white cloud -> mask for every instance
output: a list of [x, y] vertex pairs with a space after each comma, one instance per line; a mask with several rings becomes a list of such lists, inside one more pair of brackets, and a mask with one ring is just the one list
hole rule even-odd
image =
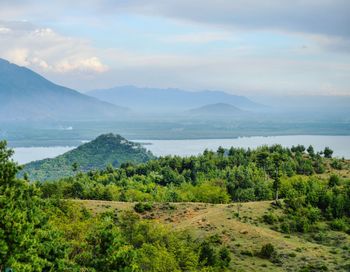
[[102, 64], [100, 60], [96, 57], [91, 57], [91, 58], [75, 60], [66, 60], [59, 62], [56, 66], [55, 64], [54, 70], [61, 72], [68, 72], [76, 70], [85, 71], [94, 71], [100, 73], [104, 72], [108, 70], [108, 68], [106, 65]]
[[5, 54], [5, 57], [12, 62], [22, 66], [27, 66], [31, 63], [28, 60], [28, 50], [25, 48], [14, 48], [16, 49], [12, 49], [8, 50]]
[[77, 38], [73, 38], [64, 36], [57, 33], [52, 28], [39, 28], [25, 22], [9, 23], [7, 27], [5, 22], [0, 22], [1, 29], [8, 29], [8, 31], [3, 31], [0, 37], [0, 57], [7, 59], [16, 64], [36, 69], [43, 72], [54, 72], [65, 73], [69, 72], [102, 73], [108, 70], [107, 65], [103, 64], [101, 60], [98, 56], [98, 52], [87, 41]]
[[6, 34], [10, 32], [12, 30], [10, 29], [9, 28], [0, 26], [0, 34]]

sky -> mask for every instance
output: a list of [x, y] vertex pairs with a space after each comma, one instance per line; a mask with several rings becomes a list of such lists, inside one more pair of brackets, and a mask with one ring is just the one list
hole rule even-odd
[[186, 0], [62, 0], [58, 1], [36, 0], [0, 0], [0, 57], [29, 68], [57, 83], [82, 91], [125, 85], [164, 88], [179, 88], [193, 91], [204, 90], [218, 90], [243, 95], [350, 95], [350, 0]]

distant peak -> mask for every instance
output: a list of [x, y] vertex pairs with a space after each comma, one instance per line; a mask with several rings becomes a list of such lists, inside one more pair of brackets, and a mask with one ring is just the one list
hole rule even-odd
[[9, 64], [11, 63], [7, 60], [2, 58], [0, 58], [0, 62], [2, 63]]

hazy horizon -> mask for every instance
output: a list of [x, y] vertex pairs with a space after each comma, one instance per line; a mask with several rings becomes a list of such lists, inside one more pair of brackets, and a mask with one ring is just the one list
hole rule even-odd
[[32, 69], [56, 83], [81, 91], [127, 85], [144, 86], [154, 88], [175, 88], [193, 91], [204, 90], [218, 90], [243, 96], [270, 95], [350, 95], [350, 61], [349, 2], [344, 0], [270, 1], [263, 3], [257, 0], [241, 1], [164, 1], [156, 0], [148, 1], [138, 0], [118, 2], [112, 1], [58, 1], [54, 2], [38, 1], [6, 1], [1, 1], [0, 18], [0, 57]]

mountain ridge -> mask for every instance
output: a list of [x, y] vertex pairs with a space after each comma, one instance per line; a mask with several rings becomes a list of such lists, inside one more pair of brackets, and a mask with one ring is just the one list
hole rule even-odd
[[170, 88], [166, 89], [152, 88], [144, 88], [132, 86], [120, 86], [113, 88], [88, 91], [87, 94], [103, 101], [108, 101], [112, 103], [118, 102], [121, 105], [134, 109], [141, 109], [150, 111], [156, 108], [163, 111], [176, 110], [180, 111], [187, 110], [209, 104], [216, 103], [229, 103], [242, 109], [257, 110], [265, 106], [254, 102], [244, 96], [234, 95], [219, 91], [209, 91], [209, 90], [193, 92], [179, 89], [174, 89]]
[[19, 66], [8, 61], [0, 58], [0, 99], [2, 103], [0, 110], [0, 120], [6, 121], [47, 120], [86, 120], [104, 118], [113, 118], [128, 111], [126, 108], [117, 106], [86, 95], [72, 89], [58, 85], [48, 80], [39, 74], [25, 67]]

